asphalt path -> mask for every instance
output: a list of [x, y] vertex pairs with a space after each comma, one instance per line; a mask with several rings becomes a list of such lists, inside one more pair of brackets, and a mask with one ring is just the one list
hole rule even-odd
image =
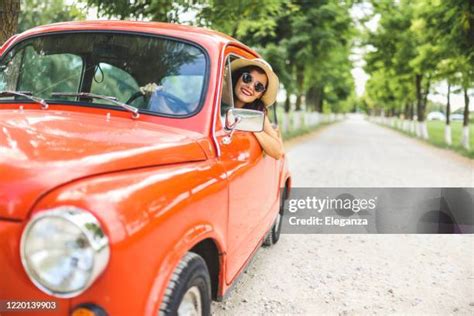
[[[365, 315], [369, 314], [428, 315], [474, 315], [474, 235], [377, 235], [373, 234], [351, 235], [344, 234], [294, 235], [284, 234], [278, 244], [270, 248], [261, 248], [225, 302], [213, 304], [213, 315], [266, 315], [270, 314], [301, 315]], [[293, 177], [293, 185], [297, 187], [474, 187], [474, 162], [449, 151], [437, 148], [389, 129], [356, 117], [336, 123], [287, 144], [287, 153]]]

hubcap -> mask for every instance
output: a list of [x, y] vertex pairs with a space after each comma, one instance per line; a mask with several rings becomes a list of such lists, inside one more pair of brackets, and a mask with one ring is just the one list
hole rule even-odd
[[202, 314], [201, 295], [198, 286], [194, 286], [189, 288], [183, 297], [178, 309], [178, 316], [201, 316]]

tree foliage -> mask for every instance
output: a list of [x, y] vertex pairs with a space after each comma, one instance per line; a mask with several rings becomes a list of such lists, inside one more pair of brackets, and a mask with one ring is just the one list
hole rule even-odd
[[36, 26], [59, 22], [78, 20], [82, 20], [86, 17], [83, 11], [75, 5], [67, 5], [64, 0], [22, 0], [22, 7], [18, 22], [18, 31], [21, 32]]
[[426, 107], [428, 94], [433, 83], [446, 80], [451, 84], [459, 85], [466, 90], [473, 86], [474, 56], [474, 3], [469, 0], [417, 0], [413, 1], [371, 0], [375, 14], [380, 14], [380, 21], [379, 26], [375, 32], [366, 34], [366, 44], [373, 48], [371, 52], [366, 55], [366, 65], [365, 69], [371, 76], [366, 87], [366, 101], [372, 109], [383, 110], [387, 113], [396, 115], [403, 113], [407, 116], [414, 112], [413, 103], [417, 104], [416, 111], [419, 121], [423, 121]]
[[[259, 1], [247, 0], [180, 0], [176, 1], [164, 0], [87, 0], [88, 4], [97, 6], [99, 13], [111, 17], [141, 19], [171, 22], [185, 22], [214, 29], [230, 35], [262, 52], [263, 56], [273, 65], [288, 94], [295, 93], [297, 97], [297, 109], [301, 108], [303, 99], [306, 95], [307, 107], [321, 111], [324, 103], [328, 101], [329, 109], [343, 111], [342, 102], [353, 94], [354, 86], [350, 72], [352, 65], [349, 58], [353, 29], [352, 21], [348, 13], [353, 1], [331, 0], [263, 0]], [[191, 21], [183, 21], [184, 16], [195, 16]]]

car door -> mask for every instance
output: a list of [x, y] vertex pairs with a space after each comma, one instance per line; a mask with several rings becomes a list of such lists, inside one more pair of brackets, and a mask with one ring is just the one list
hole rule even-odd
[[230, 62], [239, 56], [232, 54], [226, 58], [222, 87], [223, 87], [221, 107], [219, 111], [222, 119], [216, 125], [216, 138], [219, 148], [220, 154], [218, 159], [225, 169], [229, 183], [229, 209], [227, 239], [227, 259], [226, 280], [229, 284], [244, 265], [259, 244], [259, 242], [268, 228], [269, 223], [268, 216], [272, 206], [272, 202], [276, 197], [277, 191], [276, 187], [275, 160], [263, 153], [262, 149], [255, 136], [251, 132], [235, 131], [230, 143], [226, 144], [223, 140], [229, 134], [224, 130], [223, 121], [227, 108], [233, 107], [233, 95], [230, 71]]
[[[274, 175], [273, 173], [275, 183], [271, 196], [275, 198], [271, 203], [276, 204], [274, 203], [279, 203], [280, 184], [281, 176], [280, 170], [282, 170], [283, 158], [279, 160], [273, 160]], [[268, 111], [268, 117], [273, 127], [278, 133], [279, 137], [282, 138], [280, 127], [278, 120], [277, 109], [277, 105], [276, 103], [270, 107]], [[273, 209], [269, 210], [273, 212]]]

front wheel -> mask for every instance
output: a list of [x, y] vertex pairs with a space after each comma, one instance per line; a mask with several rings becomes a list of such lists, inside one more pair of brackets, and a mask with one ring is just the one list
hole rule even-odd
[[205, 316], [210, 315], [211, 299], [211, 290], [209, 272], [206, 264], [202, 257], [189, 251], [183, 258], [176, 268], [166, 290], [160, 309], [159, 315], [198, 316], [204, 315]]

